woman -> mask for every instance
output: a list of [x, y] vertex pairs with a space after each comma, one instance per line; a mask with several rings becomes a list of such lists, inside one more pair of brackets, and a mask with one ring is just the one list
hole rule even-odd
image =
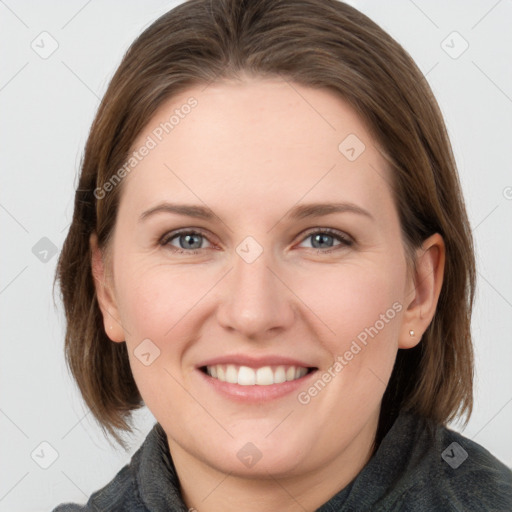
[[93, 495], [85, 506], [63, 504], [54, 510], [197, 511], [508, 510], [512, 507], [512, 472], [481, 446], [446, 428], [447, 421], [471, 415], [473, 366], [470, 325], [475, 279], [472, 239], [451, 149], [439, 109], [426, 81], [407, 53], [372, 21], [354, 9], [335, 0], [190, 0], [162, 16], [133, 43], [108, 87], [87, 140], [72, 224], [59, 261], [58, 273], [67, 319], [66, 356], [86, 403], [105, 430], [123, 446], [122, 431], [130, 432], [130, 412], [145, 404], [158, 421], [139, 450], [111, 482]]

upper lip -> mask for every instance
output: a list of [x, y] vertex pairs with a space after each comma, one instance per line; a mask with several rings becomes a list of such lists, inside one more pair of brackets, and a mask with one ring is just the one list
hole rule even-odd
[[207, 366], [212, 366], [222, 364], [230, 364], [238, 366], [245, 366], [253, 368], [258, 368], [266, 366], [277, 366], [281, 365], [286, 366], [292, 366], [310, 368], [315, 368], [314, 366], [303, 361], [293, 358], [283, 356], [273, 355], [258, 357], [253, 357], [241, 354], [235, 354], [231, 355], [225, 355], [209, 359], [202, 362], [197, 365], [197, 368], [201, 368]]

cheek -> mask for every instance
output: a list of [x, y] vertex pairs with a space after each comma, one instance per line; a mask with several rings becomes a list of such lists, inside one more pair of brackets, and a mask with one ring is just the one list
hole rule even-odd
[[[391, 375], [398, 347], [398, 337], [403, 308], [401, 292], [403, 285], [402, 271], [383, 264], [384, 257], [379, 264], [350, 264], [335, 272], [314, 273], [319, 279], [305, 280], [298, 295], [311, 297], [307, 304], [321, 320], [315, 322], [323, 334], [319, 337], [324, 349], [332, 355], [329, 364], [317, 377], [327, 384], [316, 381], [298, 398], [301, 404], [314, 403], [317, 411], [317, 421], [319, 430], [325, 424], [334, 424], [332, 436], [338, 435], [339, 425], [346, 425], [346, 418], [365, 418], [378, 407]], [[357, 421], [350, 426], [345, 426], [347, 432], [357, 427]], [[322, 325], [328, 325], [328, 330]]]
[[[386, 355], [393, 357], [396, 353], [401, 314], [403, 309], [402, 300], [403, 278], [401, 269], [392, 265], [387, 265], [382, 261], [377, 264], [368, 264], [367, 260], [364, 264], [348, 264], [336, 270], [315, 271], [314, 279], [304, 279], [302, 284], [297, 283], [299, 297], [308, 297], [306, 304], [318, 317], [327, 328], [321, 330], [327, 334], [323, 338], [326, 347], [333, 357], [347, 353], [347, 357], [351, 362], [351, 366], [357, 366], [366, 363], [371, 359], [376, 361]], [[386, 365], [390, 366], [388, 356]]]
[[130, 261], [125, 261], [119, 265], [119, 271], [116, 277], [116, 289], [119, 290], [118, 301], [123, 324], [128, 332], [128, 337], [141, 336], [162, 340], [170, 336], [178, 324], [194, 307], [210, 287], [208, 277], [211, 272], [206, 273], [194, 269], [193, 265], [187, 266], [175, 266], [148, 262], [146, 258], [135, 258]]
[[175, 267], [163, 265], [149, 265], [146, 260], [136, 258], [119, 265], [117, 276], [118, 303], [125, 334], [132, 373], [145, 403], [153, 412], [167, 410], [170, 405], [170, 397], [173, 397], [173, 403], [187, 402], [188, 398], [177, 381], [182, 381], [183, 377], [179, 371], [181, 359], [190, 340], [190, 330], [189, 315], [193, 315], [199, 305], [198, 302], [208, 289], [208, 284], [200, 273], [192, 271], [190, 266], [186, 272]]

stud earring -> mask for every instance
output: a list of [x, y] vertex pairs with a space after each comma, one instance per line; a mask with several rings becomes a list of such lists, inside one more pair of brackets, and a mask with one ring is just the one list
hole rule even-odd
[[410, 330], [409, 333], [410, 336], [413, 337], [414, 337], [415, 333], [414, 330]]

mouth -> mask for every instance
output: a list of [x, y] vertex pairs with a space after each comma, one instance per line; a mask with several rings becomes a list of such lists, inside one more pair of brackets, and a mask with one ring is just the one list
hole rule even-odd
[[290, 365], [271, 365], [254, 368], [248, 366], [229, 364], [215, 364], [201, 367], [198, 369], [210, 377], [221, 382], [243, 386], [270, 386], [299, 380], [318, 369], [315, 367], [306, 367]]
[[258, 404], [272, 401], [292, 395], [308, 385], [318, 371], [318, 367], [310, 366], [307, 361], [313, 360], [307, 356], [300, 359], [283, 354], [265, 354], [258, 357], [254, 354], [231, 353], [198, 362], [195, 373], [201, 377], [198, 381], [203, 388], [205, 393], [213, 392], [229, 400], [245, 404]]

